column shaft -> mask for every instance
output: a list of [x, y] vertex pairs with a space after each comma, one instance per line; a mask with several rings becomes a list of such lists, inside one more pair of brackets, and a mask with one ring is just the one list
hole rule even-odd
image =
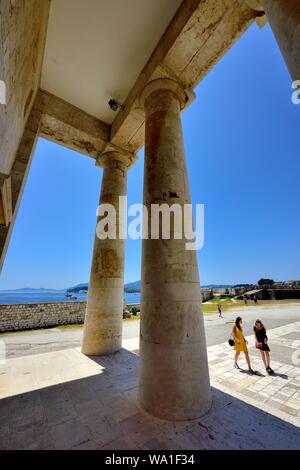
[[300, 0], [261, 0], [269, 22], [280, 48], [289, 71], [293, 80], [300, 80]]
[[[201, 304], [201, 295], [196, 252], [185, 250], [186, 239], [173, 240], [174, 228], [171, 224], [171, 239], [163, 239], [143, 240], [142, 253], [142, 280], [139, 399], [144, 409], [155, 416], [170, 420], [183, 420], [199, 417], [210, 408], [211, 399], [204, 325]], [[159, 89], [151, 92], [145, 101], [146, 124], [145, 133], [144, 203], [148, 210], [151, 221], [151, 204], [179, 204], [182, 208], [185, 203], [190, 203], [189, 186], [185, 158], [181, 123], [179, 98], [170, 89]]]
[[[94, 247], [85, 319], [82, 352], [88, 355], [104, 355], [118, 351], [122, 344], [122, 329], [124, 286], [124, 241], [118, 238], [119, 196], [126, 196], [126, 178], [127, 172], [125, 166], [112, 155], [105, 161], [100, 200], [100, 204], [111, 204], [116, 209], [117, 239], [100, 239], [95, 235]], [[99, 216], [96, 221], [99, 222]]]

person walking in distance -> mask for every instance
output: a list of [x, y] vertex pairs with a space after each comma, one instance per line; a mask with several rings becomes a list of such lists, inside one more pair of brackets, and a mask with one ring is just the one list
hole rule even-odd
[[239, 356], [242, 351], [245, 355], [245, 357], [248, 367], [248, 369], [250, 373], [254, 373], [254, 372], [251, 366], [250, 358], [247, 346], [247, 342], [244, 337], [242, 323], [242, 319], [241, 317], [237, 317], [233, 326], [232, 333], [232, 335], [234, 339], [234, 348], [235, 352], [234, 361], [234, 366], [236, 369], [240, 369], [237, 362]]
[[222, 306], [219, 302], [217, 308], [218, 308], [219, 318], [223, 318], [222, 313]]
[[262, 359], [268, 374], [274, 374], [274, 372], [270, 366], [270, 349], [268, 345], [268, 338], [266, 332], [266, 330], [263, 324], [260, 320], [256, 320], [254, 327], [254, 332], [255, 342], [256, 348], [260, 350]]

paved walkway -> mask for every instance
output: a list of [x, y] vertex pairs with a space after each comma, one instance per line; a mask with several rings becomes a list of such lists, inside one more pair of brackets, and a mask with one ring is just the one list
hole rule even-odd
[[239, 365], [245, 369], [238, 371], [233, 368], [233, 350], [226, 343], [209, 347], [208, 352], [211, 381], [212, 385], [226, 390], [248, 402], [254, 403], [258, 407], [269, 411], [296, 425], [300, 426], [300, 321], [291, 324], [269, 330], [268, 335], [271, 352], [271, 365], [276, 374], [270, 376], [266, 373], [260, 352], [255, 348], [253, 335], [246, 336], [253, 370], [257, 371], [257, 375], [248, 374], [244, 357], [240, 354]]
[[210, 412], [198, 420], [180, 423], [171, 423], [154, 419], [137, 406], [138, 358], [138, 337], [125, 340], [123, 350], [111, 357], [90, 358], [82, 355], [79, 348], [75, 348], [10, 359], [0, 369], [0, 449], [109, 449], [113, 450], [136, 449], [300, 449], [299, 413], [300, 407], [300, 365], [287, 364], [288, 356], [297, 363], [300, 332], [300, 321], [268, 331], [272, 351], [276, 349], [276, 344], [286, 351], [281, 355], [286, 360], [273, 362], [273, 366], [277, 373], [275, 377], [266, 376], [256, 351], [252, 351], [252, 338], [249, 339], [254, 368], [261, 371], [264, 376], [250, 376], [245, 373], [232, 369], [232, 350], [227, 343], [208, 347], [213, 399], [213, 406]]
[[[273, 305], [265, 304], [261, 302], [257, 305], [250, 304], [224, 313], [224, 318], [221, 320], [217, 314], [204, 315], [207, 347], [223, 343], [228, 336], [231, 328], [231, 324], [238, 315], [243, 317], [243, 324], [246, 335], [251, 334], [255, 320], [259, 318], [265, 323], [268, 330], [274, 328], [299, 321], [300, 317], [300, 303], [291, 301], [279, 301]], [[81, 325], [80, 327], [59, 329], [55, 328], [23, 332], [4, 334], [0, 334], [0, 340], [4, 341], [6, 346], [6, 352], [8, 358], [38, 354], [51, 351], [74, 348], [81, 346], [83, 329]], [[123, 323], [123, 339], [136, 338], [139, 334], [139, 321], [127, 321]]]

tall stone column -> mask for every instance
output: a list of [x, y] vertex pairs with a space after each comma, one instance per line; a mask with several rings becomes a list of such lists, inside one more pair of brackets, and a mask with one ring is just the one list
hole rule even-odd
[[[196, 418], [204, 414], [211, 407], [211, 399], [207, 355], [196, 252], [185, 250], [186, 239], [174, 239], [174, 226], [171, 225], [171, 239], [163, 239], [160, 230], [159, 239], [144, 239], [142, 247], [142, 287], [141, 310], [140, 355], [139, 399], [141, 406], [148, 412], [160, 418], [170, 420], [183, 420]], [[148, 210], [151, 227], [151, 204], [179, 204], [182, 208], [185, 203], [190, 203], [189, 185], [186, 166], [180, 112], [186, 102], [186, 93], [175, 81], [167, 79], [159, 79], [147, 84], [142, 97], [145, 110], [145, 157], [144, 180], [144, 203]]]
[[266, 14], [273, 32], [280, 48], [289, 71], [293, 80], [300, 80], [300, 0], [261, 0], [261, 2]]
[[[115, 208], [116, 220], [116, 239], [101, 239], [95, 234], [94, 247], [88, 294], [87, 308], [85, 317], [82, 352], [88, 355], [103, 355], [113, 353], [119, 350], [122, 345], [122, 330], [124, 287], [124, 240], [119, 238], [119, 196], [126, 196], [126, 182], [127, 170], [131, 163], [133, 155], [120, 151], [109, 151], [102, 154], [97, 161], [99, 165], [104, 167], [100, 200], [99, 204], [110, 204]], [[101, 218], [97, 216], [97, 225]]]

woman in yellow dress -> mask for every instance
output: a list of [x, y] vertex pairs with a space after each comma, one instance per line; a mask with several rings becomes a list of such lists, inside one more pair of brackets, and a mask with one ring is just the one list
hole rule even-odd
[[234, 347], [235, 353], [234, 362], [234, 366], [236, 369], [240, 369], [237, 363], [238, 357], [242, 351], [245, 355], [246, 360], [248, 367], [250, 373], [254, 373], [253, 369], [251, 368], [251, 364], [248, 350], [247, 346], [247, 342], [244, 337], [242, 325], [242, 319], [241, 317], [237, 317], [235, 321], [235, 323], [232, 330], [232, 335], [234, 339]]

